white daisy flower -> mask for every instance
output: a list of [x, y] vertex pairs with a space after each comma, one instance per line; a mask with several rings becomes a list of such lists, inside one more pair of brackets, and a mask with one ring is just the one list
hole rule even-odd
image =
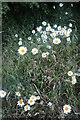
[[51, 49], [51, 46], [49, 45], [46, 46], [48, 47], [46, 48]]
[[74, 76], [72, 76], [72, 83], [73, 85], [76, 84], [77, 80], [76, 82], [76, 77]]
[[46, 53], [42, 53], [42, 58], [46, 58], [47, 57]]
[[62, 7], [63, 7], [63, 3], [60, 3], [59, 6]]
[[71, 4], [71, 7], [73, 7], [73, 4]]
[[30, 110], [30, 106], [29, 105], [25, 105], [27, 106], [24, 106], [24, 111], [29, 111]]
[[20, 45], [22, 45], [22, 41], [21, 40], [17, 43]]
[[70, 32], [66, 31], [65, 32], [65, 36], [68, 37], [70, 36]]
[[68, 71], [68, 76], [72, 76], [73, 74], [73, 72], [72, 71]]
[[15, 37], [18, 38], [18, 34], [15, 34]]
[[55, 30], [53, 29], [51, 29], [51, 32], [55, 32]]
[[32, 33], [35, 34], [35, 30], [32, 30]]
[[68, 15], [68, 12], [65, 12], [65, 15]]
[[64, 105], [63, 108], [65, 114], [67, 114], [71, 112], [71, 106], [69, 105]]
[[44, 21], [42, 23], [43, 26], [46, 26], [47, 23]]
[[28, 104], [32, 106], [33, 104], [34, 106], [35, 102], [33, 99], [29, 99], [28, 102]]
[[37, 100], [35, 99], [37, 99], [35, 95], [33, 95], [29, 98], [32, 99], [35, 101]]
[[19, 97], [21, 96], [20, 92], [16, 92], [16, 96], [20, 96]]
[[56, 28], [57, 28], [57, 27], [56, 23], [53, 27]]
[[39, 100], [40, 100], [40, 96], [37, 96], [36, 99]]
[[72, 27], [72, 23], [69, 23], [69, 27]]
[[55, 9], [55, 6], [52, 7]]
[[67, 39], [68, 42], [71, 41], [69, 36]]
[[46, 35], [46, 31], [43, 31], [43, 34]]
[[27, 48], [23, 46], [21, 46], [20, 48], [19, 46], [18, 53], [22, 55], [23, 55], [27, 52]]
[[68, 32], [71, 33], [72, 31], [71, 27], [70, 29], [69, 27]]
[[18, 53], [22, 55], [23, 55], [27, 52], [27, 48], [23, 46], [21, 46], [20, 48], [19, 46]]
[[49, 102], [48, 105], [50, 108], [52, 106], [52, 102]]
[[67, 28], [67, 26], [64, 26], [65, 31]]
[[6, 96], [6, 92], [2, 90], [0, 90], [0, 97], [3, 98]]
[[31, 37], [28, 37], [28, 40], [31, 40]]
[[20, 42], [22, 39], [23, 38], [19, 38]]
[[59, 32], [61, 30], [61, 26], [58, 26], [57, 30], [58, 28]]
[[43, 43], [46, 43], [48, 41], [45, 39], [43, 39]]
[[54, 38], [53, 41], [54, 44], [60, 44], [61, 42], [62, 41], [58, 38]]
[[46, 27], [46, 31], [49, 31], [49, 27]]
[[31, 52], [32, 52], [33, 55], [36, 55], [38, 53], [38, 49], [37, 48], [33, 48]]
[[17, 103], [17, 105], [21, 107], [24, 106], [24, 103], [22, 99], [20, 99]]
[[40, 27], [37, 27], [37, 31], [40, 32], [41, 32], [42, 28], [42, 26], [38, 26]]

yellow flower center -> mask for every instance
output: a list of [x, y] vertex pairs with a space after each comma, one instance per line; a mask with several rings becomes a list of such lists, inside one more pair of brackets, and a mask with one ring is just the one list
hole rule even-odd
[[51, 30], [51, 27], [48, 29]]
[[22, 104], [22, 100], [20, 100], [19, 103]]
[[21, 49], [22, 54], [24, 51], [24, 49]]
[[65, 110], [68, 111], [70, 109], [67, 107], [65, 107]]
[[58, 43], [58, 39], [57, 40], [56, 38], [55, 43]]
[[69, 75], [71, 75], [71, 72], [69, 72]]
[[2, 95], [4, 95], [4, 92], [2, 92]]
[[45, 53], [43, 53], [43, 56], [45, 56]]
[[34, 50], [34, 53], [36, 53], [36, 50]]
[[32, 101], [34, 100], [30, 100], [30, 103], [34, 102]]
[[28, 110], [28, 106], [26, 106], [26, 110]]

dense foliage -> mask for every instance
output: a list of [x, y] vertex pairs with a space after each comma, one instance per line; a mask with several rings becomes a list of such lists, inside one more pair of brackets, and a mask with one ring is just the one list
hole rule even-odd
[[[17, 120], [17, 118], [21, 118], [25, 120], [55, 120], [60, 119], [71, 120], [74, 118], [75, 120], [79, 120], [80, 118], [80, 114], [78, 114], [80, 110], [80, 103], [79, 105], [80, 97], [80, 86], [79, 75], [80, 71], [79, 64], [80, 63], [79, 58], [79, 41], [80, 33], [79, 35], [80, 27], [79, 28], [80, 20], [80, 12], [79, 3], [74, 3], [72, 7], [71, 8], [71, 3], [64, 3], [63, 7], [59, 7], [59, 3], [3, 3], [2, 6], [3, 14], [2, 25], [3, 29], [2, 40], [2, 48], [3, 62], [2, 66], [3, 80], [2, 86], [3, 84], [3, 89], [7, 94], [5, 98], [3, 98], [3, 116], [2, 120], [5, 120], [5, 118], [13, 120], [11, 119], [15, 118]], [[35, 29], [40, 26], [42, 26], [42, 21], [45, 21], [50, 24], [52, 28], [56, 24], [62, 27], [66, 26], [68, 28], [70, 22], [72, 25], [72, 32], [70, 37], [72, 41], [68, 42], [67, 41], [65, 36], [60, 37], [61, 41], [60, 45], [56, 45], [50, 42], [44, 43], [37, 40], [37, 38], [41, 37], [39, 33], [38, 36], [36, 36], [32, 34], [32, 30], [38, 31]], [[20, 99], [20, 98], [24, 100], [25, 104], [27, 104], [27, 102], [31, 95], [33, 95], [40, 96], [40, 100], [35, 103], [36, 104], [32, 106], [30, 111], [26, 112], [25, 112], [23, 108], [18, 106], [17, 103]], [[19, 47], [18, 43], [20, 38], [22, 38], [22, 43], [27, 49], [27, 53], [21, 56], [18, 52]], [[77, 82], [74, 86], [71, 81], [72, 77], [68, 76], [68, 71], [71, 71], [70, 70], [75, 74], [77, 81]], [[63, 111], [63, 106], [68, 103], [71, 107], [71, 113], [70, 113], [66, 115]], [[37, 55], [33, 55], [31, 51], [35, 47], [39, 50]], [[40, 55], [44, 52], [48, 51], [49, 53], [49, 57], [48, 55], [45, 59]], [[21, 97], [17, 96], [16, 95], [15, 93], [19, 91], [21, 95]], [[49, 49], [45, 46], [50, 45], [52, 49]], [[47, 106], [50, 101], [52, 104], [51, 106]], [[31, 37], [31, 40], [28, 38]]]

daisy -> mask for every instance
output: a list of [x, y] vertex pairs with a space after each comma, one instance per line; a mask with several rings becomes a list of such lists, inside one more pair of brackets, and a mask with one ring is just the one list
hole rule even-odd
[[49, 27], [49, 31], [51, 31], [51, 26], [47, 26]]
[[71, 27], [70, 29], [69, 27], [68, 32], [71, 33], [72, 31]]
[[20, 99], [17, 103], [17, 105], [22, 107], [23, 105], [24, 107], [24, 103], [22, 99]]
[[43, 31], [43, 34], [46, 35], [46, 31]]
[[33, 48], [31, 52], [32, 52], [33, 55], [36, 55], [38, 53], [38, 49], [37, 48]]
[[68, 12], [65, 12], [65, 15], [68, 15]]
[[35, 30], [32, 30], [32, 33], [35, 34]]
[[67, 114], [71, 112], [71, 109], [70, 105], [64, 105], [63, 108], [65, 114]]
[[72, 71], [68, 71], [68, 76], [72, 76], [73, 74], [73, 72]]
[[65, 27], [64, 25], [64, 29], [67, 29], [66, 25]]
[[71, 7], [73, 7], [73, 4], [71, 4]]
[[18, 38], [18, 34], [15, 34], [15, 37]]
[[28, 104], [32, 106], [33, 104], [34, 106], [35, 102], [33, 99], [29, 99], [28, 102]]
[[6, 92], [2, 90], [0, 90], [0, 97], [3, 98], [6, 96]]
[[52, 7], [55, 9], [55, 6]]
[[68, 42], [71, 41], [69, 36], [67, 39]]
[[20, 96], [19, 97], [22, 95], [18, 92], [16, 92], [16, 96]]
[[52, 29], [51, 28], [51, 32], [54, 32], [56, 30]]
[[58, 26], [58, 30], [60, 31], [61, 30], [61, 26]]
[[51, 49], [51, 46], [49, 45], [46, 46], [48, 47], [46, 48]]
[[35, 101], [37, 100], [35, 99], [37, 99], [35, 95], [33, 95], [29, 98], [32, 99]]
[[42, 58], [46, 58], [47, 54], [46, 56], [46, 53], [42, 53]]
[[43, 43], [46, 43], [48, 41], [45, 39], [43, 39]]
[[23, 55], [27, 52], [27, 48], [23, 46], [21, 46], [20, 48], [19, 46], [18, 53], [22, 55]]
[[53, 41], [54, 44], [60, 44], [61, 42], [62, 41], [58, 38], [55, 38]]
[[72, 23], [69, 23], [69, 27], [72, 27]]
[[29, 105], [25, 105], [27, 106], [24, 106], [24, 111], [26, 111], [30, 110], [30, 106]]
[[17, 43], [20, 45], [22, 45], [22, 41], [21, 40]]
[[52, 105], [51, 101], [50, 103], [49, 101], [48, 106], [51, 107]]
[[36, 99], [39, 100], [40, 100], [40, 96], [37, 96]]
[[46, 27], [46, 31], [49, 31], [49, 27]]
[[68, 37], [70, 36], [70, 32], [66, 31], [65, 32], [65, 36]]
[[38, 26], [40, 27], [37, 27], [37, 31], [40, 32], [41, 32], [42, 28], [42, 26]]
[[31, 40], [31, 37], [28, 37], [28, 40]]
[[46, 26], [46, 22], [44, 20], [42, 23], [43, 26]]
[[57, 28], [57, 27], [56, 23], [53, 27], [56, 28]]
[[76, 77], [74, 76], [72, 76], [72, 83], [73, 85], [76, 84]]
[[19, 38], [20, 42], [22, 39], [23, 38]]
[[59, 6], [62, 7], [63, 7], [63, 3], [60, 3]]

